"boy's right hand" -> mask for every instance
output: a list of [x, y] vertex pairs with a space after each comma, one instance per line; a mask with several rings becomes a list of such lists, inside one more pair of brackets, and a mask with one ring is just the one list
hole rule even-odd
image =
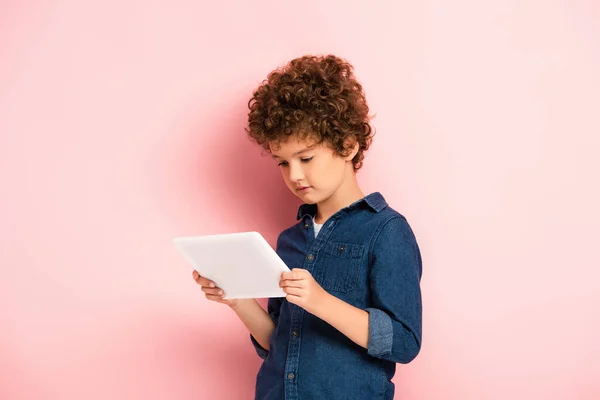
[[216, 286], [214, 282], [206, 278], [201, 276], [195, 269], [192, 275], [197, 284], [199, 284], [207, 299], [213, 301], [224, 304], [228, 305], [234, 309], [239, 303], [239, 299], [225, 299], [223, 298], [225, 295], [222, 289]]

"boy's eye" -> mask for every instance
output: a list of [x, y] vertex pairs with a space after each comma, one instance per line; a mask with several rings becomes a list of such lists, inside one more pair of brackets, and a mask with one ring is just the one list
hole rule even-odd
[[[313, 159], [313, 157], [308, 157], [310, 158], [301, 158], [301, 162], [306, 163]], [[287, 161], [281, 161], [281, 162], [276, 165], [278, 166], [284, 166], [288, 165]]]

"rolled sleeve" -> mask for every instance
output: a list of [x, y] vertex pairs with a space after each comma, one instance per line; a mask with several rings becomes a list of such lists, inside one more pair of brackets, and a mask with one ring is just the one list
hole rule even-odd
[[379, 357], [391, 353], [393, 342], [393, 330], [391, 318], [384, 312], [378, 309], [372, 308], [365, 309], [369, 314], [369, 325], [368, 354], [374, 357]]
[[250, 338], [253, 345], [258, 356], [262, 359], [266, 359], [269, 353], [269, 351], [264, 349], [256, 340], [252, 335], [253, 334], [250, 334]]
[[420, 283], [422, 272], [422, 264], [420, 252], [414, 234], [405, 218], [401, 216], [395, 216], [386, 222], [375, 236], [370, 255], [370, 274], [372, 306], [365, 310], [369, 313], [369, 340], [367, 351], [371, 356], [401, 363], [407, 363], [413, 360], [420, 351], [422, 326], [422, 309]]

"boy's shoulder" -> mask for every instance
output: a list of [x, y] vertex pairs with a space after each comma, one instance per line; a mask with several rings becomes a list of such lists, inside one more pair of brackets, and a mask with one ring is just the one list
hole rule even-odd
[[385, 208], [380, 211], [379, 215], [380, 219], [388, 220], [392, 218], [399, 218], [404, 220], [408, 220], [405, 216], [390, 205], [388, 204]]
[[378, 212], [374, 213], [369, 213], [367, 219], [360, 221], [360, 228], [363, 232], [363, 233], [369, 237], [376, 237], [381, 235], [382, 231], [387, 232], [391, 230], [398, 232], [399, 230], [404, 232], [408, 231], [412, 232], [412, 229], [405, 215], [401, 213], [388, 204]]

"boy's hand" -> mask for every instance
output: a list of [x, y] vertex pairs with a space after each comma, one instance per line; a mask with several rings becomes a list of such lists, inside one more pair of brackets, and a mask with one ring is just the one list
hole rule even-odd
[[199, 284], [207, 299], [209, 300], [228, 305], [232, 308], [238, 307], [239, 303], [239, 299], [222, 299], [225, 295], [222, 289], [216, 286], [214, 282], [206, 278], [201, 276], [195, 269], [192, 275], [197, 284]]
[[303, 308], [310, 313], [314, 314], [319, 305], [328, 294], [316, 281], [313, 277], [310, 272], [304, 269], [295, 268], [288, 272], [283, 272], [281, 276], [280, 285], [287, 295], [286, 298], [289, 302], [297, 305]]

